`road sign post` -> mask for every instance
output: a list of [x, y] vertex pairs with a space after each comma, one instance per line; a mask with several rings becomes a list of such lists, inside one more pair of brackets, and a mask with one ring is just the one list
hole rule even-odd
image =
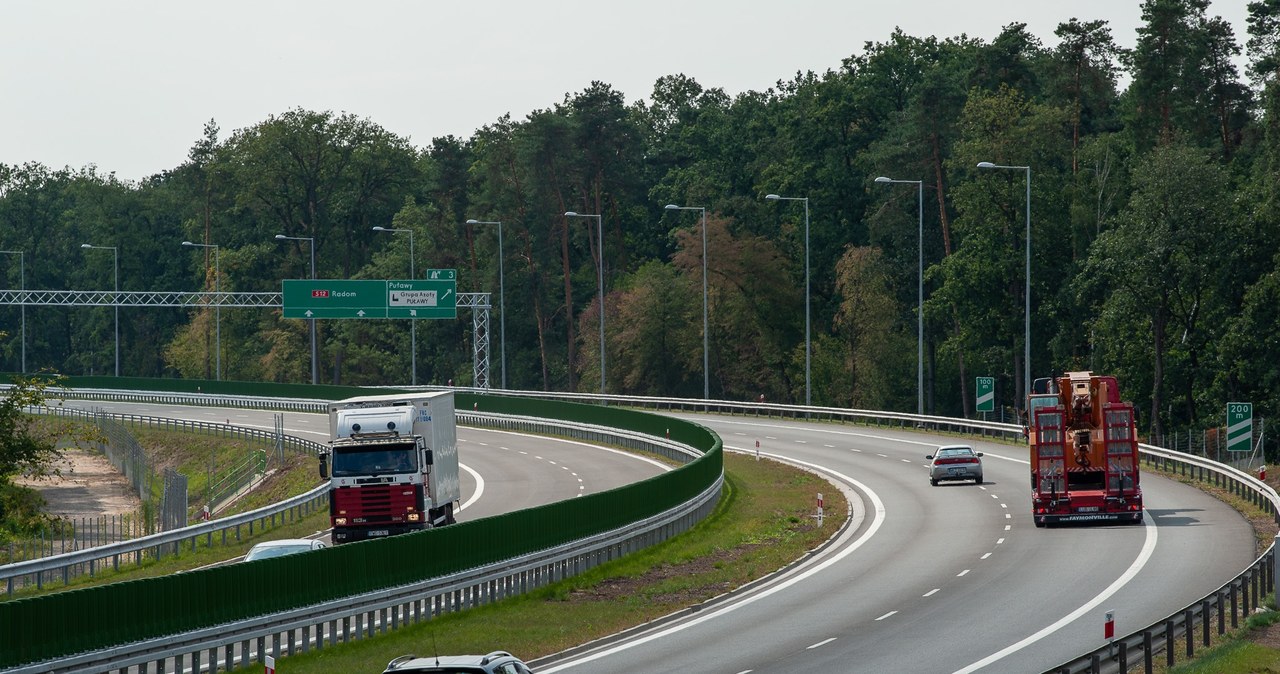
[[978, 412], [993, 412], [995, 408], [995, 381], [994, 377], [976, 377], [976, 393], [975, 398], [976, 402], [975, 409]]
[[1252, 450], [1252, 403], [1244, 402], [1229, 402], [1227, 406], [1227, 451], [1232, 452], [1246, 452]]
[[427, 279], [393, 280], [284, 280], [282, 290], [283, 317], [309, 319], [455, 319], [457, 315], [456, 271], [452, 270], [429, 270]]

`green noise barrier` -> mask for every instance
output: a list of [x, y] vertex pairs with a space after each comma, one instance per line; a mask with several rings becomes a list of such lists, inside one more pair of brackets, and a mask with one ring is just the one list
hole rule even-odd
[[[723, 472], [721, 440], [705, 427], [689, 422], [636, 411], [575, 403], [460, 393], [456, 397], [456, 408], [608, 426], [672, 439], [703, 451], [703, 457], [670, 472], [613, 490], [438, 529], [338, 546], [319, 552], [223, 566], [162, 577], [128, 581], [0, 603], [0, 667], [22, 665], [213, 626], [429, 579], [560, 545], [617, 528], [667, 510], [693, 498], [713, 484]], [[294, 385], [115, 378], [111, 377], [72, 377], [69, 385], [75, 388], [107, 388], [194, 393], [197, 385], [203, 393], [337, 399], [370, 392], [365, 388]]]

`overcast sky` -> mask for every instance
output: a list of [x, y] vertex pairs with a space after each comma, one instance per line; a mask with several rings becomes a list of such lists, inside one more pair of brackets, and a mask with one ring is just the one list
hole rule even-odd
[[[133, 181], [180, 165], [211, 117], [221, 126], [220, 138], [291, 108], [348, 112], [370, 120], [422, 147], [434, 137], [452, 134], [464, 138], [507, 112], [518, 120], [600, 80], [622, 92], [629, 103], [648, 96], [657, 78], [679, 72], [732, 95], [751, 90], [762, 91], [800, 71], [838, 69], [843, 58], [861, 52], [865, 41], [884, 42], [897, 25], [910, 35], [950, 37], [963, 33], [989, 42], [1007, 23], [1022, 22], [1048, 46], [1056, 45], [1055, 27], [1070, 18], [1108, 20], [1119, 44], [1131, 48], [1140, 19], [1139, 0], [916, 0], [912, 1], [794, 0], [790, 2], [671, 0], [624, 2], [604, 0], [395, 1], [367, 2], [232, 0], [205, 2], [166, 1], [2, 0], [0, 4], [0, 163], [40, 162], [52, 167], [97, 165], [99, 171]], [[1232, 22], [1240, 45], [1247, 41], [1245, 0], [1214, 0], [1209, 11]]]

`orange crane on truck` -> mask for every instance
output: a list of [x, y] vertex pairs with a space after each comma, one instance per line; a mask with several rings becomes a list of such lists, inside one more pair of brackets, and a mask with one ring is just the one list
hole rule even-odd
[[1116, 377], [1085, 372], [1068, 372], [1058, 377], [1037, 379], [1028, 400], [1029, 425], [1028, 430], [1031, 466], [1032, 506], [1034, 521], [1037, 527], [1064, 522], [1110, 521], [1142, 522], [1143, 514], [1135, 408], [1131, 403], [1121, 401]]

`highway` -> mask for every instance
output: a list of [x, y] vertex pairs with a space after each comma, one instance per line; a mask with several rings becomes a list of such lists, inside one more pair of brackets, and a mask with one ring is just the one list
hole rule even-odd
[[[924, 457], [938, 445], [958, 442], [955, 437], [845, 425], [698, 415], [675, 415], [703, 423], [720, 434], [729, 450], [760, 452], [818, 470], [849, 494], [855, 520], [838, 541], [785, 574], [680, 618], [537, 663], [539, 672], [884, 672], [1034, 672], [1053, 666], [1102, 643], [1103, 614], [1114, 609], [1118, 635], [1144, 627], [1225, 584], [1255, 558], [1252, 529], [1234, 509], [1194, 488], [1146, 473], [1143, 483], [1148, 511], [1144, 524], [1036, 529], [1030, 520], [1027, 448], [999, 443], [972, 442], [984, 455], [986, 484], [928, 484]], [[464, 463], [462, 519], [481, 517], [607, 489], [655, 474], [664, 468], [649, 460], [595, 446], [460, 427], [460, 455]], [[131, 404], [83, 403], [110, 411], [273, 428], [272, 412]], [[285, 413], [286, 432], [316, 440], [327, 440], [327, 416]]]
[[1035, 529], [1029, 514], [1029, 481], [1026, 448], [996, 443], [972, 442], [984, 454], [986, 484], [928, 484], [924, 456], [939, 444], [956, 443], [957, 438], [848, 426], [722, 417], [678, 415], [705, 424], [722, 435], [727, 449], [754, 451], [758, 439], [762, 452], [813, 467], [837, 482], [856, 500], [856, 522], [838, 543], [785, 576], [679, 620], [563, 658], [540, 662], [539, 672], [889, 672], [1039, 672], [1103, 643], [1103, 615], [1114, 609], [1118, 635], [1147, 626], [1226, 583], [1255, 558], [1252, 530], [1242, 515], [1197, 489], [1147, 474], [1143, 481], [1148, 513], [1145, 524]]

